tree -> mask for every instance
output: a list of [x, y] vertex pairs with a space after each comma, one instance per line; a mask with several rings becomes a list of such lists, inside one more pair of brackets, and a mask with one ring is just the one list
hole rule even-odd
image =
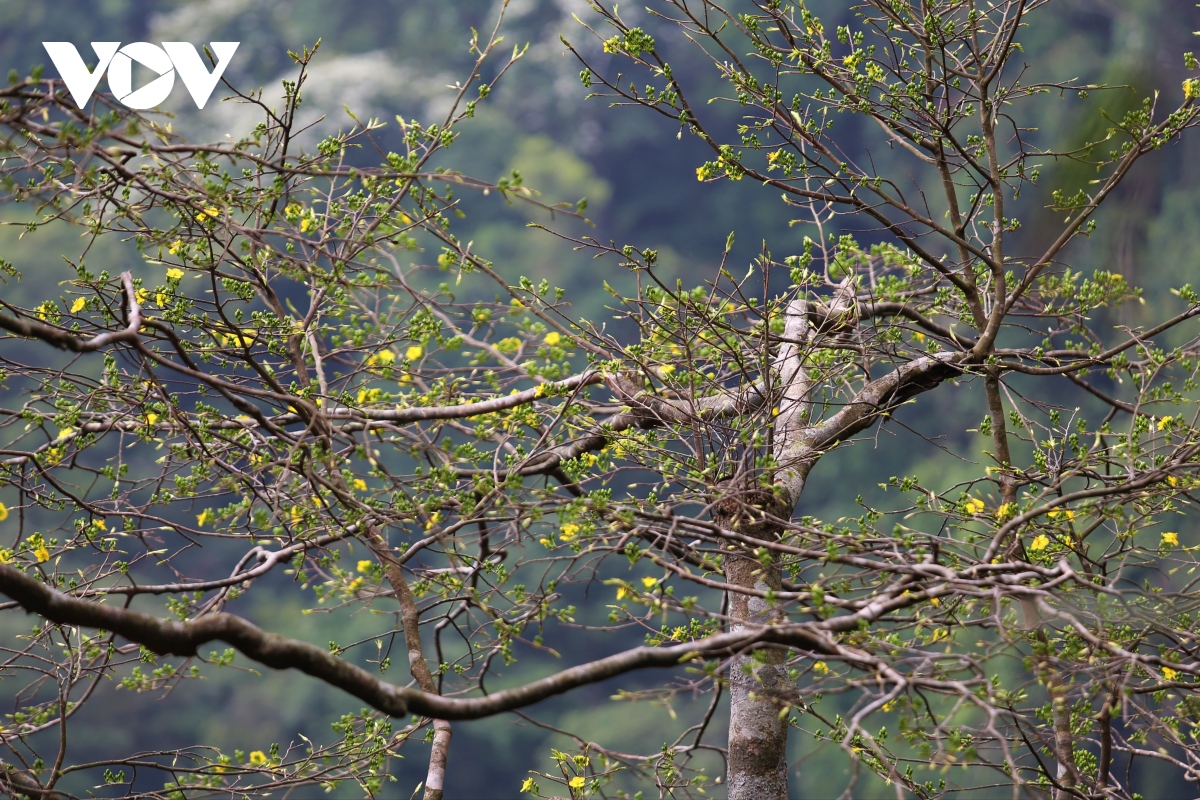
[[[1190, 514], [1200, 447], [1194, 406], [1199, 296], [1187, 285], [1149, 328], [1114, 327], [1110, 309], [1140, 295], [1122, 275], [1066, 267], [1070, 246], [1093, 231], [1097, 209], [1142, 158], [1196, 125], [1197, 79], [1185, 80], [1181, 104], [1164, 114], [1157, 92], [1084, 148], [1058, 153], [1028, 122], [1038, 101], [1102, 87], [1025, 79], [1017, 32], [1043, 3], [870, 0], [830, 36], [814, 11], [770, 0], [736, 14], [712, 3], [677, 1], [638, 28], [597, 4], [592, 28], [609, 60], [577, 47], [585, 87], [660, 114], [713, 152], [695, 173], [705, 183], [751, 179], [781, 192], [812, 232], [799, 253], [778, 259], [766, 246], [743, 278], [726, 258], [694, 289], [663, 275], [655, 250], [576, 237], [576, 246], [619, 261], [628, 280], [605, 283], [619, 318], [609, 326], [574, 314], [562, 289], [512, 277], [453, 232], [463, 193], [478, 190], [572, 216], [586, 208], [543, 205], [518, 176], [488, 184], [444, 167], [458, 131], [521, 52], [491, 68], [498, 32], [471, 40], [478, 62], [437, 125], [398, 119], [404, 151], [372, 154], [382, 123], [371, 119], [302, 153], [297, 118], [309, 49], [279, 108], [233, 90], [265, 119], [248, 137], [210, 146], [184, 143], [158, 118], [127, 112], [102, 96], [91, 111], [76, 110], [60, 83], [33, 75], [0, 91], [5, 198], [38, 207], [27, 228], [72, 222], [90, 237], [128, 237], [149, 266], [114, 276], [77, 259], [63, 294], [26, 307], [2, 300], [4, 541], [0, 581], [9, 614], [36, 613], [34, 634], [6, 648], [5, 678], [28, 683], [16, 694], [3, 782], [11, 794], [47, 798], [99, 783], [142, 796], [245, 795], [354, 780], [370, 794], [386, 793], [390, 759], [424, 737], [431, 743], [424, 797], [441, 798], [454, 721], [495, 715], [641, 669], [667, 670], [672, 679], [624, 698], [661, 701], [705, 692], [710, 711], [657, 754], [636, 757], [577, 734], [578, 754], [554, 753], [561, 775], [530, 776], [523, 791], [620, 796], [621, 769], [653, 781], [660, 796], [690, 796], [706, 789], [705, 751], [721, 754], [729, 798], [786, 798], [788, 729], [848, 754], [852, 777], [919, 797], [997, 783], [1033, 797], [1134, 797], [1133, 763], [1144, 759], [1197, 777], [1194, 555], [1174, 514]], [[109, 676], [131, 691], [178, 689], [242, 657], [272, 670], [299, 669], [370, 706], [337, 722], [340, 740], [233, 755], [206, 746], [68, 765], [67, 724]], [[908, 424], [945, 448], [949, 476], [895, 476], [885, 486], [890, 507], [868, 505], [851, 477], [843, 483], [862, 514], [832, 522], [796, 512], [817, 462]], [[325, 608], [391, 609], [362, 641], [321, 646], [263, 629], [225, 608], [269, 573], [284, 569]], [[623, 643], [614, 653], [494, 692], [484, 682], [531, 645], [545, 651], [567, 633]], [[704, 48], [745, 116], [729, 134], [665, 55], [675, 42]], [[990, 445], [985, 465], [954, 457], [963, 432], [929, 409], [938, 395], [973, 414]], [[1064, 158], [1095, 168], [1087, 186], [1038, 187], [1039, 171]], [[1059, 224], [1047, 241], [1020, 238], [1020, 214]], [[729, 694], [728, 747], [711, 744], [713, 713]], [[408, 659], [408, 686], [388, 676], [393, 645]], [[595, 625], [598, 585], [616, 592], [605, 624]], [[964, 765], [960, 784], [918, 770]], [[616, 68], [646, 73], [644, 91]], [[166, 778], [148, 789], [138, 771]]]

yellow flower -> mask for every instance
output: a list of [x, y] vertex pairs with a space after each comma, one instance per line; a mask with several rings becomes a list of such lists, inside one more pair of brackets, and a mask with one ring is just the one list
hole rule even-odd
[[976, 515], [984, 510], [986, 504], [981, 499], [975, 498], [971, 498], [966, 501], [964, 505], [965, 511], [972, 516]]
[[585, 786], [586, 782], [585, 778], [581, 776], [575, 776], [569, 780], [568, 784], [571, 788], [576, 790], [581, 789]]
[[817, 661], [813, 666], [813, 670], [818, 673], [823, 674], [827, 674], [830, 670], [827, 664], [823, 661]]
[[675, 371], [676, 367], [670, 364], [659, 366], [658, 371], [662, 377], [668, 376]]
[[155, 425], [158, 419], [158, 415], [154, 413], [148, 413], [146, 417], [147, 423], [152, 426]]
[[359, 405], [374, 403], [382, 399], [384, 394], [381, 388], [364, 388], [359, 391], [357, 395], [357, 401]]
[[365, 491], [367, 487], [366, 481], [360, 478], [355, 478], [352, 483], [354, 488], [359, 491]]
[[9, 511], [7, 507], [4, 503], [0, 502], [0, 522], [6, 520], [9, 514]]
[[373, 562], [369, 560], [362, 560], [358, 561], [357, 566], [357, 571], [361, 573], [365, 573], [370, 572], [373, 566]]
[[1075, 518], [1075, 514], [1073, 510], [1067, 509], [1054, 509], [1046, 513], [1050, 519], [1056, 519], [1061, 517], [1067, 521], [1073, 521]]
[[569, 541], [577, 535], [580, 529], [579, 525], [575, 523], [567, 523], [562, 526], [560, 538], [564, 541]]
[[938, 607], [940, 606], [940, 598], [936, 597], [930, 597], [930, 601], [933, 606]]
[[211, 509], [206, 509], [197, 516], [197, 525], [202, 527], [208, 524], [214, 520], [215, 516]]
[[375, 357], [379, 363], [387, 365], [395, 362], [396, 358], [396, 354], [391, 349], [386, 349], [377, 353]]
[[1169, 415], [1161, 418], [1157, 421], [1156, 428], [1159, 432], [1169, 427], [1173, 419], [1174, 418]]
[[1178, 534], [1175, 532], [1165, 532], [1161, 534], [1161, 546], [1171, 545], [1172, 546], [1178, 546], [1179, 544]]
[[539, 543], [548, 548], [552, 547], [554, 543], [553, 540], [547, 537], [543, 537], [539, 539]]
[[314, 227], [314, 223], [311, 219], [306, 217], [301, 221], [300, 228], [302, 232], [307, 232]]
[[1042, 551], [1049, 545], [1050, 540], [1046, 535], [1041, 534], [1034, 539], [1030, 546], [1030, 551]]
[[144, 305], [149, 297], [149, 291], [143, 288], [138, 288], [135, 293], [136, 298], [138, 305]]
[[43, 563], [49, 560], [50, 554], [48, 550], [44, 544], [41, 544], [33, 551], [38, 563]]
[[1200, 96], [1200, 80], [1196, 79], [1187, 79], [1182, 83], [1185, 96], [1185, 100], [1192, 99]]
[[86, 305], [86, 298], [82, 297], [78, 297], [73, 303], [71, 307], [71, 312], [76, 313], [83, 309]]
[[170, 280], [178, 280], [184, 278], [184, 272], [177, 268], [172, 268], [167, 270], [166, 277]]
[[997, 508], [996, 513], [997, 520], [1002, 522], [1012, 518], [1016, 515], [1017, 508], [1016, 504], [1012, 502], [1008, 502], [1003, 504]]
[[703, 181], [706, 179], [706, 175], [707, 171], [704, 165], [696, 168], [696, 175], [698, 181]]
[[57, 439], [64, 439], [72, 435], [75, 431], [75, 429], [69, 427], [60, 430]]
[[554, 346], [560, 344], [562, 337], [557, 331], [553, 331], [544, 336], [544, 341], [547, 345]]
[[1173, 487], [1178, 485], [1178, 481], [1177, 477], [1172, 475], [1167, 477], [1168, 483]]
[[1164, 678], [1168, 681], [1174, 681], [1178, 674], [1176, 670], [1165, 666], [1161, 668]]
[[170, 297], [164, 292], [156, 293], [155, 301], [158, 306], [162, 308], [165, 308]]
[[12, 551], [5, 549], [0, 549], [0, 564], [9, 564], [12, 560]]
[[658, 583], [658, 579], [651, 577], [643, 577], [641, 581], [643, 585], [646, 589], [651, 589]]
[[[169, 246], [168, 253], [171, 255], [177, 255], [183, 248], [183, 240], [177, 239]], [[170, 277], [171, 269], [168, 272], [168, 277]]]
[[266, 755], [262, 750], [257, 750], [250, 753], [249, 758], [250, 763], [254, 765], [265, 765], [268, 760]]
[[536, 789], [536, 784], [532, 777], [524, 779], [520, 791], [524, 793], [533, 793]]
[[423, 354], [423, 347], [419, 345], [414, 345], [407, 348], [405, 355], [405, 358], [410, 361], [414, 361], [421, 358]]
[[616, 599], [619, 600], [623, 599], [628, 593], [627, 587], [623, 586], [619, 586], [616, 591]]
[[204, 213], [210, 217], [216, 217], [220, 214], [219, 209], [214, 206], [211, 206], [204, 209]]

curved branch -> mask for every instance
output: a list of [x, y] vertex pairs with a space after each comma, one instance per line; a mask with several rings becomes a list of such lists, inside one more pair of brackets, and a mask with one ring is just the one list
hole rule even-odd
[[114, 343], [136, 341], [143, 322], [143, 317], [130, 271], [125, 271], [120, 276], [124, 291], [124, 299], [122, 304], [127, 310], [128, 325], [122, 330], [106, 332], [86, 340], [57, 327], [40, 322], [0, 314], [0, 328], [25, 338], [36, 338], [60, 349], [81, 353], [95, 351]]
[[393, 685], [315, 645], [270, 633], [235, 615], [219, 613], [184, 622], [163, 619], [136, 611], [71, 598], [7, 565], [0, 565], [0, 590], [27, 610], [55, 623], [109, 630], [160, 655], [195, 656], [199, 647], [215, 640], [227, 643], [247, 657], [273, 669], [297, 669], [343, 691], [392, 716], [415, 714], [445, 720], [477, 719], [528, 706], [555, 695], [639, 669], [675, 667], [694, 659], [732, 654], [761, 643], [789, 643], [815, 652], [830, 653], [836, 648], [819, 633], [796, 627], [727, 633], [668, 647], [637, 647], [615, 655], [572, 667], [531, 683], [480, 698], [447, 698]]

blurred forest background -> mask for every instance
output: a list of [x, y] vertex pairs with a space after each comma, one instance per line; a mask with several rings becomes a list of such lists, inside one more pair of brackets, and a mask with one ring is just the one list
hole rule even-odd
[[[586, 200], [591, 229], [491, 197], [468, 197], [458, 234], [514, 280], [519, 274], [565, 287], [580, 317], [606, 318], [603, 279], [615, 285], [630, 278], [614, 261], [595, 260], [525, 223], [536, 221], [576, 235], [658, 249], [665, 272], [697, 286], [713, 275], [731, 230], [737, 233], [730, 270], [740, 275], [764, 245], [779, 257], [798, 250], [811, 225], [798, 224], [776, 194], [746, 182], [697, 183], [695, 169], [712, 154], [661, 117], [587, 98], [574, 60], [564, 54], [560, 33], [600, 59], [599, 45], [571, 16], [588, 19], [587, 5], [579, 0], [511, 0], [506, 15], [507, 44], [530, 44], [530, 50], [448, 152], [453, 168], [492, 181], [516, 171], [549, 202]], [[490, 29], [502, 4], [497, 0], [365, 0], [336, 4], [311, 0], [44, 0], [0, 0], [0, 73], [44, 64], [54, 74], [41, 41], [71, 41], [89, 59], [88, 41], [240, 41], [225, 79], [245, 91], [262, 85], [269, 97], [294, 70], [286, 51], [323, 41], [304, 92], [314, 138], [352, 125], [344, 110], [393, 122], [376, 139], [386, 153], [397, 115], [432, 122], [443, 113], [455, 79], [467, 72], [469, 28]], [[1033, 25], [1021, 38], [1031, 77], [1102, 82], [1131, 88], [1037, 101], [1041, 142], [1065, 147], [1107, 127], [1102, 111], [1115, 118], [1157, 89], [1169, 105], [1179, 101], [1184, 51], [1199, 48], [1200, 11], [1192, 0], [1057, 0], [1032, 17]], [[359, 704], [299, 673], [268, 674], [226, 669], [211, 680], [185, 683], [169, 698], [111, 688], [74, 720], [74, 760], [201, 742], [247, 751], [300, 741], [297, 734], [331, 738], [330, 723]], [[1142, 324], [1165, 313], [1169, 289], [1198, 278], [1200, 139], [1193, 137], [1150, 156], [1101, 212], [1098, 232], [1068, 255], [1076, 270], [1117, 270], [1145, 290], [1145, 303], [1121, 309], [1113, 324]], [[856, 512], [856, 499], [887, 505], [878, 484], [892, 475], [919, 474], [928, 486], [955, 483], [954, 463], [938, 447], [975, 459], [986, 442], [974, 432], [984, 409], [981, 388], [977, 405], [962, 403], [958, 393], [930, 393], [879, 436], [822, 461], [797, 512], [832, 519]], [[574, 747], [566, 737], [511, 716], [455, 725], [446, 796], [469, 798], [514, 797], [529, 769], [551, 770], [550, 747]], [[627, 753], [655, 753], [704, 707], [678, 708], [675, 723], [665, 709], [609, 700], [617, 687], [632, 688], [655, 677], [634, 675], [532, 708], [538, 719]], [[56, 296], [82, 246], [78, 229], [51, 228], [20, 239], [18, 227], [0, 227], [0, 254], [14, 262], [24, 279], [0, 288], [15, 303]], [[269, 630], [319, 643], [354, 640], [355, 618], [315, 612], [296, 630], [300, 598], [282, 573], [230, 607]], [[177, 130], [194, 139], [213, 140], [247, 131], [255, 120], [233, 103], [221, 103], [222, 86], [199, 113], [178, 84], [169, 101]], [[1053, 188], [1077, 189], [1093, 176], [1077, 165], [1047, 163], [1039, 186], [1018, 202], [1030, 251], [1045, 237], [1037, 222]], [[812, 747], [794, 735], [794, 797], [832, 799], [844, 784], [844, 760], [803, 758]], [[658, 40], [661, 54], [710, 95], [724, 94], [712, 63], [677, 36]], [[413, 749], [398, 763], [389, 796], [408, 797], [425, 772], [424, 752]], [[120, 271], [136, 253], [117, 241], [103, 241], [88, 254], [89, 267]], [[1146, 798], [1193, 797], [1194, 787], [1168, 783], [1172, 776], [1147, 774], [1138, 781]], [[848, 2], [810, 2], [830, 30], [852, 20]], [[548, 658], [526, 651], [509, 679], [523, 682], [552, 667]], [[840, 122], [847, 150], [867, 148], [870, 131]], [[600, 657], [624, 644], [613, 639], [611, 651], [565, 650], [559, 665]], [[946, 437], [930, 443], [905, 429], [931, 419]], [[608, 591], [579, 599], [602, 617]], [[1064, 378], [1062, 404], [1086, 404]], [[633, 4], [621, 12], [634, 25], [646, 12]], [[738, 106], [712, 107], [736, 125]], [[7, 207], [0, 218], [14, 222], [29, 210]], [[881, 147], [871, 153], [881, 164], [897, 156]], [[843, 217], [838, 233], [855, 232], [854, 221]], [[863, 791], [894, 796], [881, 785]], [[335, 793], [358, 796], [355, 786]]]

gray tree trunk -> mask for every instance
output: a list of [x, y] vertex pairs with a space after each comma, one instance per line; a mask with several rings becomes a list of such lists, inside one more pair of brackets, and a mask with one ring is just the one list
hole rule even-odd
[[[739, 655], [733, 660], [729, 675], [730, 705], [730, 723], [728, 739], [728, 800], [786, 800], [788, 792], [787, 771], [788, 716], [779, 717], [785, 703], [796, 695], [784, 666], [785, 652], [778, 649], [767, 649], [754, 654]], [[763, 590], [780, 588], [781, 575], [777, 563], [765, 568], [758, 560], [735, 556], [725, 563], [727, 581], [735, 585]], [[775, 614], [763, 598], [731, 592], [730, 603], [731, 631], [769, 624]]]
[[[770, 395], [780, 398], [773, 430], [772, 449], [776, 464], [774, 494], [757, 487], [758, 476], [735, 476], [715, 508], [714, 519], [720, 524], [765, 541], [778, 541], [782, 533], [781, 524], [769, 520], [787, 520], [793, 512], [818, 454], [810, 444], [813, 383], [808, 374], [807, 361], [814, 343], [821, 335], [845, 339], [856, 324], [855, 285], [849, 277], [842, 282], [828, 304], [819, 301], [810, 306], [803, 290], [789, 302], [785, 315], [784, 331], [773, 364], [775, 375]], [[797, 689], [786, 673], [786, 652], [777, 648], [734, 657], [730, 670], [730, 723], [728, 741], [728, 800], [787, 800], [787, 751], [789, 705], [797, 702]], [[782, 583], [781, 567], [775, 557], [765, 564], [740, 546], [730, 550], [725, 562], [726, 582], [732, 587], [780, 591]], [[781, 612], [771, 607], [765, 598], [729, 591], [730, 630], [755, 628], [782, 620]]]

